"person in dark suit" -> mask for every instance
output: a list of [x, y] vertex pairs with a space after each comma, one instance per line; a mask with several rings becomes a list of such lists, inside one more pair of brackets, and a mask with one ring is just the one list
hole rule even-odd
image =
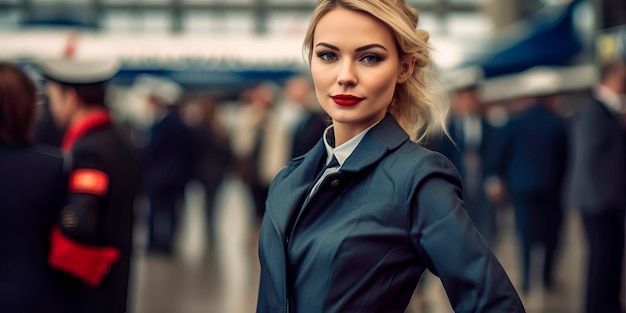
[[427, 269], [440, 277], [456, 312], [524, 312], [523, 305], [504, 270], [472, 223], [464, 208], [459, 177], [453, 165], [443, 155], [426, 149], [418, 143], [439, 127], [445, 116], [444, 110], [426, 88], [424, 75], [430, 61], [427, 45], [428, 33], [417, 29], [418, 12], [401, 1], [360, 0], [356, 1], [323, 0], [318, 2], [304, 41], [318, 101], [333, 121], [316, 145], [307, 153], [294, 159], [277, 174], [270, 187], [259, 243], [261, 270], [257, 313], [294, 312], [300, 313], [317, 312], [377, 312], [400, 313], [405, 311], [422, 273]]
[[217, 94], [203, 93], [194, 96], [187, 100], [183, 106], [184, 120], [190, 131], [193, 145], [193, 165], [192, 178], [201, 184], [204, 194], [204, 204], [208, 238], [207, 242], [210, 248], [214, 248], [217, 227], [214, 217], [217, 192], [230, 170], [232, 157], [229, 147], [229, 136], [219, 113], [220, 100]]
[[626, 65], [622, 62], [612, 62], [602, 69], [600, 84], [595, 88], [592, 101], [580, 112], [573, 126], [573, 162], [569, 195], [572, 206], [580, 211], [586, 236], [588, 253], [585, 294], [585, 313], [601, 312], [613, 313], [624, 312], [620, 299], [624, 296], [620, 293], [623, 269], [626, 198], [626, 114], [624, 99], [626, 92]]
[[565, 178], [568, 160], [568, 136], [565, 121], [555, 113], [553, 107], [558, 98], [559, 81], [555, 73], [538, 71], [520, 74], [520, 83], [517, 87], [516, 98], [512, 100], [512, 106], [517, 108], [512, 117], [499, 136], [495, 161], [494, 171], [503, 183], [515, 213], [516, 226], [519, 233], [521, 246], [522, 290], [529, 291], [533, 247], [539, 245], [545, 250], [543, 264], [543, 283], [546, 288], [553, 288], [553, 272], [563, 215], [563, 201]]
[[0, 63], [0, 133], [0, 230], [0, 237], [5, 239], [0, 241], [0, 312], [25, 312], [34, 313], [61, 312], [59, 296], [56, 292], [53, 270], [47, 264], [50, 232], [64, 204], [64, 188], [66, 180], [63, 170], [63, 161], [60, 151], [33, 144], [33, 131], [36, 106], [36, 87], [27, 75], [16, 67], [6, 63]]
[[179, 84], [165, 77], [144, 74], [136, 78], [134, 87], [143, 91], [149, 107], [154, 114], [154, 122], [149, 131], [149, 141], [143, 152], [144, 170], [144, 188], [150, 204], [148, 246], [148, 252], [170, 256], [174, 254], [174, 246], [178, 225], [178, 221], [184, 206], [184, 194], [186, 185], [191, 177], [193, 166], [192, 138], [190, 130], [182, 120], [178, 110], [178, 102], [182, 96], [183, 90]]
[[85, 61], [58, 59], [37, 62], [46, 80], [46, 89], [55, 123], [67, 129], [61, 146], [68, 159], [69, 180], [66, 206], [62, 210], [57, 227], [53, 228], [49, 264], [67, 275], [59, 286], [66, 296], [67, 312], [88, 313], [122, 313], [128, 311], [127, 300], [131, 259], [134, 203], [139, 185], [140, 171], [137, 153], [115, 127], [105, 103], [106, 82], [114, 76], [119, 68], [117, 62], [105, 60]]
[[324, 115], [313, 107], [313, 92], [310, 80], [302, 76], [296, 76], [289, 79], [285, 84], [285, 91], [286, 101], [299, 112], [291, 130], [291, 145], [290, 159], [302, 155], [310, 150], [317, 142], [324, 131], [328, 123]]
[[451, 96], [451, 113], [447, 125], [449, 136], [441, 135], [437, 136], [435, 142], [427, 146], [432, 149], [441, 153], [450, 159], [458, 171], [462, 181], [465, 206], [468, 213], [476, 227], [491, 247], [494, 243], [495, 229], [495, 213], [494, 204], [490, 202], [485, 192], [484, 183], [486, 177], [488, 162], [492, 157], [492, 140], [494, 128], [485, 118], [481, 102], [479, 98], [481, 73], [471, 69], [453, 75], [456, 80], [447, 80]]

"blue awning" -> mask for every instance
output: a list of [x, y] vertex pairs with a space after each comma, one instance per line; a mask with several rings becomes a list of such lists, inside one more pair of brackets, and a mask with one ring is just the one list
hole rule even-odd
[[486, 47], [483, 53], [471, 60], [466, 61], [463, 66], [477, 66], [482, 68], [484, 77], [488, 78], [521, 72], [536, 66], [567, 66], [577, 62], [577, 57], [583, 49], [583, 44], [574, 26], [573, 15], [575, 7], [583, 1], [576, 0], [566, 5], [560, 6], [548, 6], [527, 20], [521, 22], [515, 34], [507, 36], [503, 34]]

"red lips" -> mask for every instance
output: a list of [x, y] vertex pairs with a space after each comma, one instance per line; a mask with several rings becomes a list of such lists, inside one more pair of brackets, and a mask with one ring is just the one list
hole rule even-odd
[[338, 94], [340, 95], [331, 96], [331, 97], [335, 103], [341, 106], [353, 106], [357, 104], [363, 100], [364, 98], [357, 97], [352, 95], [342, 94]]

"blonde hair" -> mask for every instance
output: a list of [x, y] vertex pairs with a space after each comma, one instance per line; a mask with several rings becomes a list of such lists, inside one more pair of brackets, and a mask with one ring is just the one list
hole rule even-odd
[[438, 83], [439, 81], [430, 68], [432, 61], [430, 53], [431, 47], [428, 42], [430, 34], [423, 30], [417, 30], [418, 18], [417, 10], [407, 5], [404, 0], [320, 0], [317, 4], [312, 16], [303, 44], [303, 53], [307, 56], [307, 61], [311, 62], [315, 28], [320, 19], [328, 12], [339, 7], [368, 14], [379, 20], [388, 26], [393, 33], [400, 59], [411, 58], [415, 60], [415, 67], [412, 75], [405, 83], [396, 85], [394, 96], [388, 110], [393, 115], [404, 130], [410, 135], [412, 140], [420, 142], [437, 135], [442, 129], [447, 135], [446, 124], [446, 118], [448, 110], [448, 102], [443, 95], [427, 88], [427, 83]]

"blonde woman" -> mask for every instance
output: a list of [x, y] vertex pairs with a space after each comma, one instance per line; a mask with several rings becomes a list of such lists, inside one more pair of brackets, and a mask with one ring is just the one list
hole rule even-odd
[[302, 312], [387, 312], [404, 312], [423, 271], [428, 269], [440, 277], [456, 312], [525, 312], [520, 299], [503, 269], [473, 225], [464, 209], [457, 171], [445, 157], [422, 147], [419, 142], [445, 123], [445, 110], [425, 85], [430, 59], [427, 33], [417, 29], [418, 13], [400, 0], [323, 0], [317, 3], [304, 43], [319, 103], [332, 120], [323, 137], [308, 153], [291, 161], [275, 178], [271, 185], [260, 235], [259, 249], [261, 276], [257, 313]]

